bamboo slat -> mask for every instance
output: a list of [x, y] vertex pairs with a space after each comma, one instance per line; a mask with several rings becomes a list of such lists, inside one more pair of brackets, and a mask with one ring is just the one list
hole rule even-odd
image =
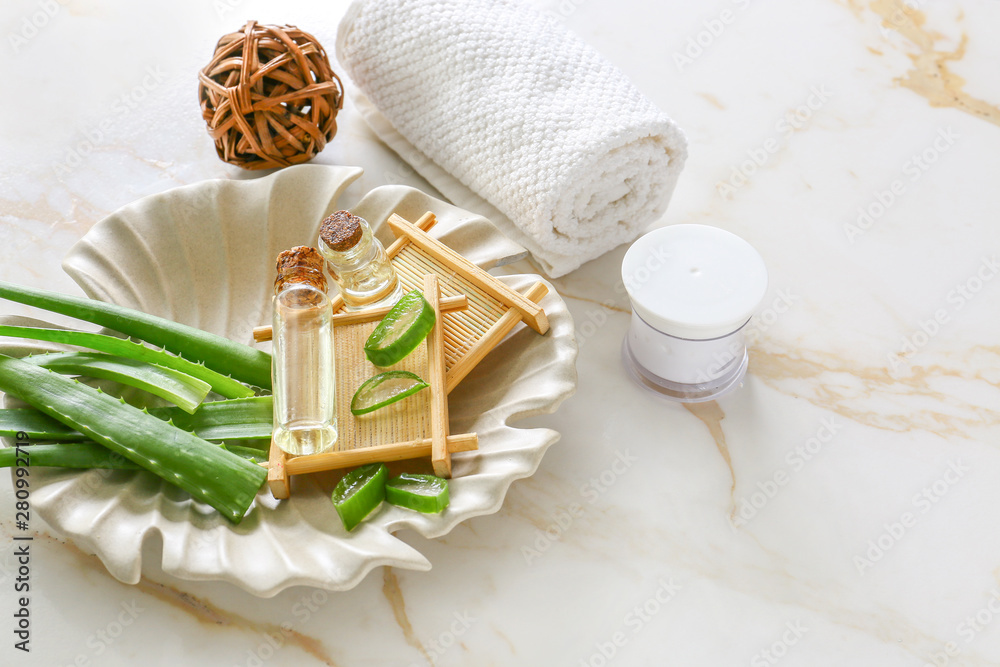
[[[391, 305], [357, 311], [340, 311], [333, 315], [331, 322], [333, 327], [356, 323], [374, 317], [381, 318], [390, 311]], [[469, 303], [464, 293], [441, 299], [441, 310], [445, 313], [465, 309]], [[273, 331], [271, 325], [263, 325], [254, 328], [253, 337], [256, 342], [264, 342], [272, 340]]]
[[446, 440], [449, 433], [444, 341], [443, 334], [443, 320], [440, 314], [440, 294], [438, 276], [432, 273], [424, 276], [423, 285], [423, 294], [435, 312], [436, 318], [434, 326], [428, 336], [427, 352], [428, 356], [426, 381], [430, 384], [430, 409], [432, 450], [431, 459], [436, 476], [450, 478], [452, 473], [450, 453], [448, 450]]

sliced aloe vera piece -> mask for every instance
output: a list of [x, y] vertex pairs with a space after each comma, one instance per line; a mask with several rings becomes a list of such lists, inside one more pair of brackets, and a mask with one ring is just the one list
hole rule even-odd
[[435, 323], [435, 312], [419, 290], [413, 290], [402, 297], [385, 316], [369, 336], [364, 346], [365, 355], [375, 366], [386, 367], [398, 363], [417, 347], [428, 335]]
[[338, 483], [332, 494], [332, 502], [346, 529], [350, 532], [355, 527], [385, 499], [385, 484], [388, 474], [387, 468], [383, 463], [364, 465], [346, 474]]
[[[193, 413], [189, 414], [176, 407], [150, 408], [149, 413], [186, 431], [193, 432], [201, 438], [210, 441], [269, 441], [272, 433], [273, 415], [272, 396], [263, 396], [251, 398], [204, 402]], [[0, 437], [13, 437], [19, 432], [23, 432], [33, 441], [63, 441], [70, 442], [87, 440], [86, 436], [33, 408], [9, 408], [0, 410]]]
[[351, 411], [353, 415], [363, 415], [401, 400], [429, 386], [429, 385], [413, 372], [398, 370], [380, 373], [365, 381], [358, 389], [352, 398]]
[[450, 502], [448, 480], [439, 477], [421, 474], [404, 473], [387, 482], [385, 487], [386, 499], [391, 504], [425, 513], [438, 513], [444, 510]]
[[37, 354], [23, 359], [29, 362], [64, 375], [76, 375], [109, 380], [140, 389], [162, 398], [176, 405], [186, 412], [191, 413], [201, 404], [212, 388], [208, 383], [178, 371], [122, 357], [96, 352], [70, 352], [66, 353]]
[[142, 361], [173, 369], [200, 379], [210, 384], [213, 391], [227, 398], [238, 398], [254, 396], [254, 391], [233, 378], [214, 371], [200, 363], [193, 362], [164, 350], [151, 348], [135, 341], [102, 334], [70, 330], [6, 325], [0, 325], [0, 336], [13, 337], [72, 345]]

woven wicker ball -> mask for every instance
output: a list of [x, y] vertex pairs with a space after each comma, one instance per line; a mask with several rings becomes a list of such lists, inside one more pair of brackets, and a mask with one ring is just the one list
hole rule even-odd
[[320, 152], [337, 132], [336, 116], [343, 103], [343, 85], [332, 69], [325, 51], [313, 36], [292, 26], [259, 25], [251, 20], [243, 28], [220, 39], [211, 62], [199, 73], [199, 95], [202, 113], [221, 160], [248, 169], [263, 169], [287, 166], [307, 161]]

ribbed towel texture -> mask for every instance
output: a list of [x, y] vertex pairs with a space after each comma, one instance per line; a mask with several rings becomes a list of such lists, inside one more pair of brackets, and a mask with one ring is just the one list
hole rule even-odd
[[378, 136], [453, 203], [486, 215], [511, 238], [525, 247], [551, 277], [561, 276], [636, 236], [664, 212], [686, 157], [686, 139], [678, 127], [635, 88], [624, 74], [553, 18], [513, 0], [356, 0], [338, 27], [337, 57], [363, 95], [354, 102]]

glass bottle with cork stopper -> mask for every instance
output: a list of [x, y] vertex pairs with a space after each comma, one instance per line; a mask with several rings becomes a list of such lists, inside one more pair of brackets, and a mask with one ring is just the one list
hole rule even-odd
[[323, 270], [324, 259], [315, 248], [298, 246], [279, 254], [277, 261], [277, 277], [274, 284], [272, 370], [275, 444], [286, 453], [293, 455], [315, 454], [330, 450], [338, 440], [335, 406], [335, 374], [332, 329], [332, 305], [327, 293], [327, 283]]
[[402, 286], [381, 242], [375, 237], [367, 220], [341, 209], [327, 218], [321, 224], [318, 245], [320, 251], [327, 262], [327, 268], [332, 278], [338, 283], [347, 309], [354, 310], [376, 306], [393, 305], [403, 294]]

